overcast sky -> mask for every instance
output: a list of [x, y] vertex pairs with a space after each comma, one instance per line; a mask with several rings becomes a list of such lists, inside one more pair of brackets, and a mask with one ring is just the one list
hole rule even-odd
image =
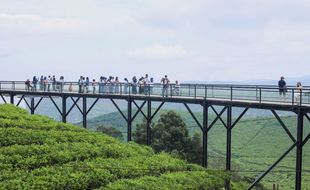
[[310, 75], [310, 0], [175, 0], [0, 0], [0, 80], [23, 80], [34, 75], [64, 75], [66, 80], [77, 80], [78, 76], [83, 75], [92, 78], [112, 75], [122, 77], [142, 76], [147, 72], [157, 80], [162, 76], [167, 73], [172, 81], [178, 79], [182, 81], [194, 80], [207, 81], [223, 80], [227, 81], [265, 79], [277, 79], [282, 75], [290, 77]]

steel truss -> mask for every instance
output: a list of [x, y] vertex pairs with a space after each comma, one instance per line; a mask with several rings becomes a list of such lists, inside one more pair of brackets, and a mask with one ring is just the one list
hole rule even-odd
[[[249, 109], [252, 108], [270, 110], [292, 142], [289, 148], [264, 172], [247, 188], [250, 190], [254, 187], [296, 147], [295, 190], [301, 190], [302, 172], [302, 156], [303, 146], [310, 140], [310, 133], [303, 138], [304, 117], [310, 122], [310, 116], [308, 115], [310, 108], [296, 105], [291, 105], [291, 107], [280, 105], [274, 105], [268, 104], [264, 105], [260, 104], [251, 104], [228, 101], [217, 101], [204, 99], [198, 100], [179, 98], [175, 99], [171, 97], [165, 98], [152, 97], [148, 96], [144, 97], [107, 95], [75, 94], [60, 94], [42, 93], [36, 94], [33, 92], [0, 92], [0, 96], [4, 103], [8, 103], [8, 101], [3, 97], [8, 95], [10, 99], [9, 103], [19, 106], [23, 100], [29, 109], [31, 114], [33, 114], [44, 98], [49, 98], [61, 116], [63, 122], [67, 122], [67, 117], [75, 106], [83, 116], [83, 127], [87, 129], [87, 116], [100, 99], [109, 99], [118, 111], [122, 117], [127, 123], [127, 141], [132, 141], [132, 123], [140, 112], [147, 121], [147, 145], [151, 145], [152, 141], [152, 128], [151, 124], [155, 116], [166, 102], [183, 103], [185, 107], [195, 122], [202, 132], [203, 142], [202, 165], [207, 168], [208, 164], [208, 132], [214, 127], [215, 123], [219, 121], [226, 129], [226, 170], [231, 172], [231, 151], [232, 131]], [[293, 111], [297, 116], [297, 133], [296, 137], [292, 134], [279, 115], [277, 114], [276, 110]], [[202, 124], [192, 111], [189, 104], [198, 104], [202, 106], [203, 117]], [[124, 113], [115, 100], [123, 100], [127, 101], [127, 115]], [[232, 117], [233, 107], [245, 108], [234, 121]], [[152, 101], [161, 103], [152, 114]], [[61, 98], [61, 107], [57, 105], [56, 101], [54, 100], [55, 96]], [[210, 110], [214, 113], [216, 117], [210, 121], [209, 115]], [[87, 98], [95, 99], [95, 101], [91, 103], [89, 107], [87, 105]], [[70, 107], [67, 107], [67, 99], [71, 99], [73, 103]], [[14, 99], [15, 96], [20, 96], [19, 101], [15, 104]], [[230, 189], [230, 181], [226, 181], [226, 189]], [[215, 108], [214, 105], [222, 109], [218, 112]], [[133, 106], [137, 108], [137, 112], [133, 113]], [[82, 98], [82, 107], [78, 104]], [[137, 101], [143, 101], [142, 104], [138, 105]], [[147, 105], [146, 113], [142, 110]], [[226, 111], [226, 121], [223, 117]], [[38, 97], [39, 98], [37, 102], [34, 100]]]

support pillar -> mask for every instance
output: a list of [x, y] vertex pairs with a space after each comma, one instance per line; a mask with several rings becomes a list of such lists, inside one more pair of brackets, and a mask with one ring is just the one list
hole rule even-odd
[[152, 118], [151, 109], [151, 101], [149, 98], [147, 106], [147, 145], [151, 145], [152, 140], [151, 127], [151, 116]]
[[[232, 107], [229, 105], [227, 108], [227, 121], [226, 125], [227, 129], [227, 134], [226, 151], [226, 171], [231, 171], [231, 141], [232, 123]], [[230, 178], [228, 178], [225, 182], [226, 190], [230, 190], [231, 188]]]
[[296, 167], [295, 184], [295, 190], [301, 190], [302, 171], [302, 156], [303, 138], [303, 122], [304, 114], [302, 109], [300, 107], [298, 110], [297, 128], [297, 136], [296, 153]]
[[208, 137], [208, 106], [204, 101], [203, 108], [203, 132], [202, 130], [203, 136], [203, 150], [202, 161], [202, 165], [203, 167], [207, 167], [208, 165], [208, 149], [207, 145]]
[[83, 97], [83, 127], [86, 128], [87, 128], [87, 99], [84, 95]]
[[231, 170], [231, 133], [232, 127], [231, 129], [232, 123], [232, 108], [233, 107], [229, 106], [227, 108], [227, 134], [226, 151], [226, 170], [229, 171]]
[[10, 94], [10, 103], [14, 105], [14, 94]]
[[132, 140], [132, 101], [129, 97], [128, 99], [127, 114], [127, 140], [128, 142]]
[[30, 110], [32, 115], [34, 114], [35, 109], [34, 98], [31, 98]]
[[67, 113], [66, 106], [66, 100], [67, 98], [64, 94], [62, 97], [62, 122], [64, 123], [68, 122], [66, 120]]

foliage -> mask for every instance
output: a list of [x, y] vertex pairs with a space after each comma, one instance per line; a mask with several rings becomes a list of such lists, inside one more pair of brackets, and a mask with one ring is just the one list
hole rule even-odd
[[121, 140], [123, 140], [123, 136], [122, 132], [117, 129], [113, 127], [99, 126], [97, 128], [98, 133], [99, 132], [101, 132], [108, 135], [118, 139]]
[[[0, 105], [0, 190], [13, 189], [55, 189], [59, 190], [72, 189], [72, 190], [79, 189], [114, 188], [113, 184], [126, 183], [127, 180], [144, 184], [144, 188], [148, 188], [147, 180], [151, 179], [155, 181], [158, 187], [177, 187], [176, 184], [183, 184], [185, 189], [196, 189], [209, 187], [215, 189], [223, 188], [225, 184], [223, 180], [230, 177], [225, 172], [210, 172], [199, 166], [191, 164], [165, 153], [155, 154], [151, 148], [131, 142], [125, 143], [101, 133], [93, 132], [67, 124], [59, 123], [46, 117], [35, 115], [30, 115], [22, 109], [9, 105]], [[235, 182], [239, 187], [242, 183]]]
[[[152, 133], [152, 142], [151, 146], [157, 153], [162, 151], [166, 152], [171, 153], [176, 156], [187, 160], [196, 163], [201, 163], [202, 148], [200, 136], [197, 132], [191, 139], [185, 123], [180, 115], [173, 111], [169, 111], [160, 115], [160, 118], [157, 123], [153, 124]], [[146, 120], [143, 120], [143, 123], [137, 124], [136, 129], [134, 135], [134, 141], [141, 144], [145, 144], [146, 140]]]

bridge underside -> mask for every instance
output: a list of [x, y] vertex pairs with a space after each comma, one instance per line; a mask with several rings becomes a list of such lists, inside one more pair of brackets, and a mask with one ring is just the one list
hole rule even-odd
[[[300, 106], [297, 104], [289, 104], [269, 102], [243, 101], [235, 101], [222, 99], [181, 97], [168, 97], [136, 95], [120, 95], [106, 94], [102, 95], [98, 94], [91, 94], [40, 92], [14, 91], [0, 91], [0, 99], [5, 103], [10, 103], [19, 106], [23, 100], [33, 115], [44, 98], [49, 98], [61, 116], [63, 122], [67, 122], [67, 117], [73, 108], [77, 108], [83, 117], [83, 127], [87, 128], [87, 116], [100, 99], [109, 99], [127, 123], [127, 141], [132, 141], [132, 123], [140, 112], [147, 121], [147, 143], [149, 146], [152, 142], [152, 132], [151, 123], [158, 112], [166, 102], [173, 103], [179, 103], [183, 104], [194, 120], [196, 124], [201, 130], [203, 138], [203, 144], [202, 165], [208, 167], [208, 134], [217, 121], [221, 122], [226, 129], [226, 170], [231, 172], [231, 161], [232, 131], [249, 109], [257, 109], [270, 110], [292, 142], [287, 150], [248, 187], [248, 189], [252, 189], [269, 173], [296, 147], [295, 190], [301, 190], [302, 172], [303, 146], [307, 143], [310, 138], [310, 133], [304, 137], [303, 133], [304, 119], [310, 122], [310, 118], [308, 114], [310, 111], [310, 107]], [[294, 113], [297, 117], [296, 125], [298, 134], [294, 136], [278, 114], [277, 111], [288, 111]], [[203, 118], [201, 122], [192, 111], [190, 107], [191, 104], [200, 105], [203, 113]], [[127, 114], [123, 112], [115, 100], [125, 100], [127, 103]], [[233, 122], [232, 116], [234, 107], [243, 108], [243, 110]], [[159, 106], [152, 113], [152, 102], [160, 102]], [[214, 113], [216, 117], [211, 122], [209, 116], [210, 111]], [[56, 103], [55, 98], [61, 98], [61, 107]], [[87, 98], [95, 100], [89, 105], [87, 105]], [[69, 98], [73, 103], [69, 108], [67, 104]], [[227, 189], [231, 189], [229, 180], [227, 183]], [[221, 107], [220, 112], [214, 106]], [[142, 104], [138, 105], [137, 101], [142, 101]], [[146, 107], [146, 113], [142, 109]], [[15, 102], [17, 96], [19, 100]], [[81, 100], [83, 104], [78, 104]], [[133, 108], [137, 109], [134, 113]]]

